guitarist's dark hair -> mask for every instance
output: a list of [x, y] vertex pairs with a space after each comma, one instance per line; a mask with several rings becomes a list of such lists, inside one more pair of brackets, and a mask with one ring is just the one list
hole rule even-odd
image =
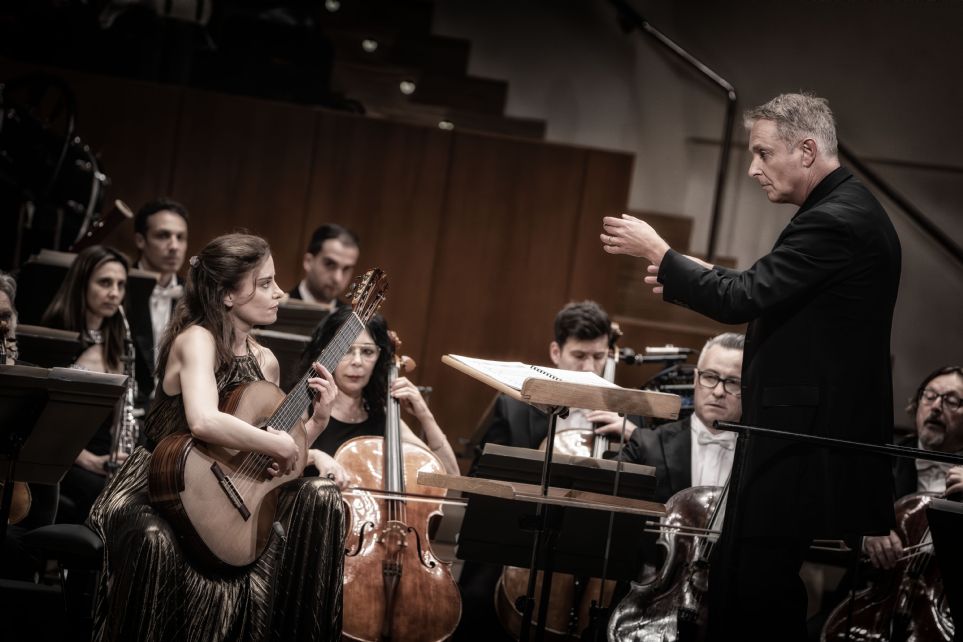
[[[387, 383], [389, 366], [394, 355], [393, 345], [389, 338], [387, 323], [381, 315], [374, 314], [366, 325], [366, 329], [380, 350], [378, 358], [373, 368], [370, 380], [363, 390], [362, 397], [366, 410], [373, 413], [384, 413], [387, 401]], [[317, 360], [322, 350], [334, 337], [340, 327], [352, 312], [351, 306], [342, 306], [337, 309], [315, 328], [310, 342], [303, 351], [299, 367], [299, 374], [306, 372], [313, 361]]]
[[218, 373], [233, 360], [234, 327], [228, 317], [228, 309], [224, 303], [225, 296], [235, 290], [246, 280], [250, 280], [253, 289], [256, 275], [255, 270], [270, 256], [270, 248], [266, 240], [257, 236], [241, 233], [235, 233], [220, 236], [209, 242], [198, 255], [192, 257], [183, 295], [178, 302], [159, 348], [157, 373], [159, 380], [163, 379], [171, 347], [176, 337], [191, 325], [199, 325], [210, 331], [214, 338], [216, 351], [215, 373]]
[[[81, 332], [81, 339], [86, 346], [90, 346], [86, 319], [88, 286], [96, 270], [106, 263], [117, 262], [123, 267], [125, 275], [129, 272], [129, 262], [126, 256], [114, 248], [102, 245], [93, 245], [81, 251], [73, 261], [58, 291], [44, 313], [41, 321], [42, 325], [57, 329]], [[124, 352], [124, 342], [125, 330], [122, 315], [118, 313], [103, 320], [101, 328], [103, 339], [104, 361], [111, 370], [119, 370]]]

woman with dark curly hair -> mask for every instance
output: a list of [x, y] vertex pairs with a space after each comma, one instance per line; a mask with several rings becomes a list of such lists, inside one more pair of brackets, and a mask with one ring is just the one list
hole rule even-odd
[[[309, 460], [319, 471], [321, 475], [331, 477], [343, 488], [349, 480], [343, 468], [332, 458], [341, 444], [357, 436], [384, 436], [388, 394], [400, 401], [402, 409], [414, 415], [423, 429], [427, 444], [417, 437], [403, 420], [400, 425], [402, 439], [428, 448], [440, 459], [448, 473], [458, 475], [459, 471], [454, 453], [444, 433], [415, 385], [405, 377], [399, 377], [388, 391], [388, 369], [394, 353], [386, 322], [380, 315], [374, 315], [367, 324], [366, 329], [354, 342], [333, 373], [338, 389], [327, 428], [314, 442], [308, 454]], [[336, 334], [338, 329], [351, 313], [350, 306], [337, 309], [316, 328], [311, 341], [304, 351], [300, 370], [304, 371]]]

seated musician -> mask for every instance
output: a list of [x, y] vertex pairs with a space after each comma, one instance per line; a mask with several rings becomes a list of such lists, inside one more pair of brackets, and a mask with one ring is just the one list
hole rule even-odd
[[[419, 439], [402, 419], [400, 426], [402, 439], [428, 448], [440, 459], [447, 473], [457, 475], [459, 470], [454, 453], [447, 438], [435, 419], [418, 389], [409, 379], [400, 376], [388, 390], [388, 369], [394, 353], [384, 318], [375, 314], [368, 322], [366, 328], [354, 342], [333, 373], [338, 392], [333, 404], [327, 429], [315, 440], [309, 452], [309, 460], [323, 476], [329, 477], [344, 488], [348, 481], [346, 471], [333, 457], [340, 446], [351, 438], [362, 436], [383, 436], [385, 432], [385, 408], [389, 394], [401, 402], [401, 407], [417, 419], [425, 435], [426, 443]], [[330, 315], [316, 328], [311, 341], [303, 353], [301, 370], [306, 370], [352, 312], [349, 306], [342, 306]]]
[[[905, 439], [900, 445], [938, 452], [951, 453], [963, 453], [963, 366], [946, 366], [933, 371], [922, 382], [906, 410], [914, 418], [916, 434]], [[897, 458], [894, 463], [894, 490], [896, 499], [913, 493], [922, 492], [951, 496], [963, 492], [963, 467], [937, 462]], [[865, 537], [863, 546], [874, 566], [888, 569], [894, 566], [902, 553], [903, 545], [898, 535], [892, 531], [887, 535]]]
[[313, 232], [303, 259], [304, 278], [288, 292], [290, 298], [316, 304], [332, 311], [345, 304], [339, 299], [350, 283], [353, 271], [359, 257], [360, 245], [358, 237], [351, 231], [337, 224], [328, 223], [320, 226]]
[[[42, 324], [49, 327], [79, 332], [84, 349], [73, 366], [95, 372], [120, 374], [124, 372], [125, 327], [122, 315], [118, 313], [125, 297], [128, 267], [126, 256], [108, 246], [94, 245], [80, 252], [69, 269], [63, 283], [44, 314]], [[79, 523], [85, 520], [94, 501], [105, 485], [111, 458], [113, 424], [111, 420], [104, 423], [79, 455], [60, 484], [60, 511], [56, 520], [61, 523]], [[127, 457], [123, 452], [116, 455], [118, 465]]]
[[135, 369], [138, 396], [137, 405], [143, 409], [152, 395], [155, 383], [154, 376], [158, 348], [183, 287], [178, 274], [184, 264], [188, 235], [189, 212], [181, 203], [168, 199], [159, 199], [143, 204], [134, 217], [134, 239], [139, 255], [134, 267], [159, 274], [158, 281], [150, 293], [130, 290], [125, 305], [135, 347], [136, 362]]
[[[601, 376], [608, 355], [611, 329], [611, 322], [605, 310], [594, 301], [569, 302], [558, 312], [554, 321], [554, 339], [549, 346], [549, 358], [559, 369], [594, 372]], [[454, 640], [486, 639], [490, 640], [509, 639], [498, 621], [494, 608], [495, 589], [502, 572], [502, 565], [465, 561], [459, 580], [463, 604], [463, 616], [454, 636]], [[528, 404], [499, 393], [485, 421], [484, 432], [469, 474], [474, 476], [484, 444], [489, 443], [537, 449], [548, 436], [548, 419], [546, 415]], [[623, 419], [613, 412], [571, 409], [567, 419], [557, 419], [556, 432], [578, 428], [593, 430], [597, 434], [619, 435], [623, 428]], [[626, 421], [626, 432], [630, 435], [636, 424]]]
[[[608, 315], [596, 302], [587, 301], [567, 303], [557, 314], [554, 323], [554, 339], [549, 346], [549, 358], [556, 368], [565, 370], [594, 372], [601, 376], [608, 355], [611, 325]], [[477, 451], [479, 455], [485, 443], [489, 443], [536, 449], [541, 446], [548, 433], [548, 417], [533, 406], [504, 395], [498, 395], [490, 412], [485, 421], [486, 425]], [[557, 420], [556, 432], [574, 428], [593, 429], [596, 434], [619, 435], [624, 421], [615, 413], [606, 411], [587, 411], [571, 409], [567, 418]], [[636, 427], [629, 421], [626, 425], [626, 438]], [[478, 459], [477, 455], [470, 474], [474, 474]]]
[[[274, 517], [285, 537], [272, 535], [267, 548], [253, 565], [219, 573], [203, 569], [183, 553], [178, 535], [148, 500], [147, 487], [152, 461], [152, 450], [139, 446], [93, 505], [88, 524], [104, 540], [106, 564], [95, 604], [94, 640], [164, 640], [188, 638], [202, 640], [331, 640], [340, 637], [344, 513], [337, 487], [328, 480], [297, 478], [281, 487]], [[150, 447], [170, 435], [188, 434], [208, 444], [267, 455], [273, 460], [264, 471], [270, 476], [285, 475], [297, 467], [301, 453], [290, 433], [256, 427], [218, 408], [229, 391], [244, 383], [265, 380], [277, 384], [280, 370], [276, 357], [249, 334], [253, 327], [273, 324], [283, 292], [274, 281], [274, 262], [265, 239], [247, 234], [228, 234], [210, 241], [191, 261], [184, 296], [180, 299], [160, 347], [157, 393], [144, 423]], [[311, 415], [300, 428], [309, 444], [325, 427], [336, 389], [331, 375], [319, 365], [308, 385], [316, 392]]]
[[[17, 315], [14, 305], [16, 293], [16, 281], [12, 276], [0, 270], [0, 325], [3, 329], [3, 335], [0, 339], [5, 342], [4, 347], [11, 347], [15, 346]], [[4, 349], [4, 360], [0, 365], [11, 365], [15, 364], [16, 356], [13, 350]]]
[[727, 480], [732, 465], [736, 434], [711, 428], [714, 421], [738, 421], [741, 416], [741, 376], [744, 341], [744, 334], [725, 333], [709, 339], [701, 352], [696, 369], [693, 400], [694, 412], [688, 419], [658, 426], [654, 429], [642, 428], [635, 430], [619, 457], [627, 461], [656, 467], [657, 485], [653, 500], [663, 503], [676, 493], [691, 486], [723, 486]]

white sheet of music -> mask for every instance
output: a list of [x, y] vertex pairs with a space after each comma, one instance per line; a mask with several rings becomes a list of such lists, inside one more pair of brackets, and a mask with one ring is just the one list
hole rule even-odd
[[481, 359], [452, 354], [449, 356], [516, 390], [521, 390], [523, 384], [526, 379], [536, 378], [603, 387], [618, 388], [618, 386], [591, 372], [563, 370], [555, 368], [531, 365], [520, 362], [513, 362]]

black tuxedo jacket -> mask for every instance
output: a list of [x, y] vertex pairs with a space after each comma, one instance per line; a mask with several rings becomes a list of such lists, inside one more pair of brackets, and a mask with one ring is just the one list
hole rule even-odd
[[[891, 321], [899, 284], [901, 253], [898, 237], [882, 206], [848, 170], [839, 167], [820, 182], [781, 234], [772, 251], [744, 272], [717, 267], [708, 271], [670, 250], [658, 271], [666, 300], [687, 306], [723, 323], [748, 323], [743, 365], [743, 420], [745, 424], [878, 444], [891, 444], [893, 422], [890, 359]], [[755, 437], [746, 452], [748, 473], [743, 479], [736, 535], [753, 536], [790, 533], [826, 538], [888, 532], [894, 523], [890, 462], [838, 449], [833, 451]]]
[[[138, 394], [137, 405], [144, 408], [154, 388], [154, 367], [155, 359], [154, 336], [150, 311], [150, 291], [144, 292], [134, 289], [130, 289], [125, 301], [125, 309], [135, 348], [135, 376], [138, 386]], [[172, 313], [177, 301], [172, 299], [171, 304]]]
[[548, 435], [548, 417], [529, 404], [518, 401], [503, 394], [498, 394], [486, 420], [483, 436], [476, 449], [474, 459], [469, 472], [469, 476], [475, 476], [478, 463], [484, 444], [489, 443], [518, 447], [537, 449]]
[[691, 464], [691, 427], [690, 418], [679, 421], [661, 425], [654, 428], [637, 428], [617, 457], [632, 463], [653, 466], [656, 470], [656, 487], [653, 500], [664, 504], [672, 495], [691, 486], [692, 475]]

